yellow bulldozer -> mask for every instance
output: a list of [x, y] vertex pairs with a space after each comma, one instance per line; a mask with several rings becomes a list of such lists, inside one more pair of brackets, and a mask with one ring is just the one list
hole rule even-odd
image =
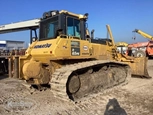
[[119, 52], [119, 53], [126, 54], [128, 47], [128, 43], [124, 42], [118, 42], [114, 44], [116, 45], [116, 46]]
[[149, 77], [146, 66], [147, 66], [147, 58], [135, 58], [126, 56], [121, 54], [117, 52], [113, 37], [110, 29], [109, 25], [106, 26], [110, 36], [108, 39], [94, 38], [94, 31], [89, 32], [86, 26], [87, 21], [88, 17], [88, 13], [82, 15], [63, 10], [60, 11], [56, 10], [44, 12], [40, 22], [39, 31], [39, 39], [36, 38], [28, 48], [23, 56], [16, 56], [9, 59], [9, 76], [13, 76], [26, 81], [28, 84], [35, 85], [39, 89], [43, 88], [46, 84], [51, 86], [51, 90], [56, 97], [63, 99], [68, 99], [75, 101], [93, 93], [97, 91], [106, 90], [109, 88], [122, 84], [129, 80], [132, 75], [136, 75], [140, 76]]

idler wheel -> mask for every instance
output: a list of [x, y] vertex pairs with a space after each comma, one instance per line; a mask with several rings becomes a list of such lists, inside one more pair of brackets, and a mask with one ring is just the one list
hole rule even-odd
[[67, 89], [69, 93], [73, 94], [77, 92], [80, 88], [81, 83], [80, 80], [79, 76], [77, 74], [73, 74], [69, 79], [67, 83]]

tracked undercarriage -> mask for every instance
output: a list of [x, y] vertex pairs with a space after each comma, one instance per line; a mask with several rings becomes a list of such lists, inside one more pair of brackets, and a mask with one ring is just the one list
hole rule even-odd
[[91, 61], [74, 64], [68, 65], [56, 70], [54, 74], [52, 75], [52, 79], [50, 82], [52, 91], [54, 95], [55, 96], [61, 99], [64, 99], [76, 101], [93, 93], [94, 93], [105, 90], [112, 87], [119, 85], [126, 82], [131, 76], [130, 70], [129, 66], [125, 64], [112, 61], [108, 61], [100, 60], [98, 61]]

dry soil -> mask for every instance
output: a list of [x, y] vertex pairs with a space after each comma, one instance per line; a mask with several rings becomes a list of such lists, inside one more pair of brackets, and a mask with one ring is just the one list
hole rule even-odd
[[[28, 85], [25, 85], [24, 81], [22, 81], [15, 79], [7, 78], [7, 76], [0, 76], [0, 115], [88, 115], [113, 115], [111, 114], [113, 111], [114, 115], [120, 115], [121, 113], [125, 113], [121, 115], [153, 115], [153, 91], [152, 93], [153, 85], [153, 79], [132, 78], [130, 82], [126, 85], [117, 87], [104, 92], [105, 93], [99, 93], [94, 95], [90, 98], [78, 103], [69, 102], [60, 100], [54, 97], [52, 93], [49, 89], [45, 91], [40, 91], [42, 92], [31, 90]], [[148, 69], [149, 73], [153, 78], [153, 60], [149, 60], [148, 63]], [[113, 109], [112, 106], [116, 106]]]

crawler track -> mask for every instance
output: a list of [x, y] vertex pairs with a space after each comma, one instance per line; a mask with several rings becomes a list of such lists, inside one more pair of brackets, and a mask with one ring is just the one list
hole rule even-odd
[[107, 90], [105, 89], [111, 88], [118, 85], [125, 83], [127, 79], [129, 79], [131, 76], [130, 70], [129, 66], [123, 63], [119, 62], [109, 61], [102, 60], [98, 60], [96, 61], [90, 61], [79, 63], [64, 66], [61, 68], [56, 70], [52, 76], [52, 80], [50, 82], [52, 91], [55, 97], [57, 97], [64, 100], [70, 100], [77, 101], [84, 98], [84, 97], [88, 96], [93, 93], [98, 93], [96, 92]]

